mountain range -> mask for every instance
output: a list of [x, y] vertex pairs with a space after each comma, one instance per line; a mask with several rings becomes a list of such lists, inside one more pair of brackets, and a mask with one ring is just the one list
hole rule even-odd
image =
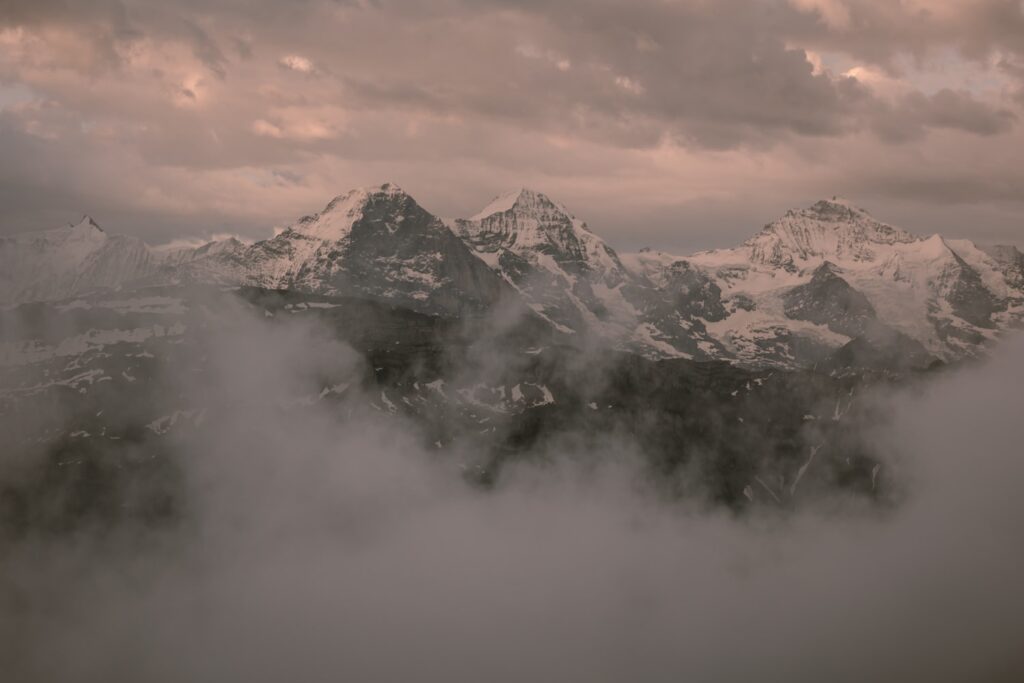
[[[0, 521], [59, 528], [95, 517], [160, 516], [182, 504], [181, 461], [254, 405], [290, 420], [323, 413], [341, 421], [383, 420], [414, 436], [419, 448], [456, 458], [468, 479], [487, 487], [510, 460], [563, 452], [636, 451], [665, 485], [733, 506], [785, 506], [836, 489], [877, 500], [891, 494], [883, 458], [862, 427], [877, 422], [872, 386], [933, 376], [946, 363], [979, 355], [1024, 316], [1024, 258], [1016, 248], [909, 234], [836, 197], [788, 212], [736, 247], [681, 256], [650, 250], [621, 255], [564, 206], [541, 193], [521, 189], [502, 194], [469, 219], [441, 219], [393, 184], [349, 191], [267, 239], [248, 244], [233, 238], [187, 248], [153, 248], [134, 237], [108, 234], [90, 218], [62, 228], [0, 239], [0, 450], [20, 468], [18, 478], [0, 487]], [[235, 384], [221, 387], [229, 370]]]
[[1024, 318], [1024, 255], [1014, 246], [980, 246], [968, 241], [915, 235], [875, 219], [866, 211], [836, 196], [784, 214], [737, 247], [680, 256], [652, 250], [620, 255], [563, 205], [541, 193], [522, 188], [502, 194], [471, 218], [450, 220], [434, 216], [394, 183], [339, 194], [318, 213], [302, 217], [270, 239], [248, 244], [233, 238], [181, 250], [153, 248], [136, 238], [105, 233], [91, 218], [54, 230], [0, 238], [0, 305], [62, 300], [97, 291], [159, 285], [212, 284], [363, 298], [404, 307], [419, 313], [460, 318], [503, 312], [510, 317], [528, 316], [550, 326], [556, 335], [572, 344], [591, 340], [653, 359], [726, 360], [746, 367], [913, 368], [974, 356]]

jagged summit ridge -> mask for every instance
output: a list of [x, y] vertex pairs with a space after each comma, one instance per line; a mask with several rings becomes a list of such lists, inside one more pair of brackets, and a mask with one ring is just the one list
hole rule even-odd
[[846, 197], [842, 197], [834, 194], [832, 197], [819, 200], [806, 209], [792, 209], [789, 211], [794, 213], [803, 210], [814, 212], [824, 215], [832, 214], [837, 215], [850, 214], [855, 215], [870, 216], [870, 212], [865, 209]]
[[[613, 346], [650, 356], [729, 360], [744, 364], [796, 367], [825, 363], [832, 357], [880, 358], [907, 351], [916, 363], [972, 355], [1024, 317], [1024, 256], [1014, 247], [978, 247], [969, 241], [917, 236], [878, 220], [848, 200], [833, 197], [785, 213], [738, 247], [678, 256], [656, 251], [620, 255], [564, 206], [541, 192], [519, 188], [500, 194], [472, 218], [444, 221], [427, 211], [397, 185], [386, 183], [338, 194], [320, 212], [303, 217], [272, 238], [249, 244], [230, 239], [184, 249], [151, 249], [135, 238], [106, 234], [89, 218], [57, 230], [0, 239], [0, 281], [3, 303], [71, 297], [94, 288], [194, 282], [254, 286], [376, 299], [427, 313], [447, 315], [480, 314], [501, 301], [514, 301], [565, 335], [595, 335]], [[881, 342], [893, 348], [870, 351]]]
[[495, 197], [484, 207], [478, 212], [469, 218], [470, 221], [478, 221], [497, 213], [501, 213], [512, 210], [521, 196], [529, 190], [520, 187], [511, 189], [501, 193]]
[[821, 200], [807, 208], [790, 210], [781, 218], [767, 225], [756, 235], [743, 244], [750, 250], [749, 259], [755, 262], [791, 269], [797, 268], [814, 259], [828, 258], [837, 262], [872, 260], [876, 253], [876, 245], [907, 244], [920, 241], [920, 237], [876, 220], [870, 214], [847, 201], [848, 200]]
[[583, 265], [601, 260], [606, 266], [617, 267], [606, 258], [611, 251], [602, 239], [592, 233], [583, 221], [574, 216], [564, 205], [553, 200], [543, 193], [527, 189], [518, 188], [500, 195], [471, 219], [459, 219], [454, 222], [456, 232], [482, 252], [494, 252], [502, 247], [519, 253], [532, 252], [546, 253], [559, 262], [574, 261]]
[[524, 187], [517, 187], [500, 193], [467, 221], [481, 221], [496, 214], [514, 212], [523, 215], [541, 216], [547, 214], [562, 215], [570, 218], [574, 218], [567, 208], [544, 193]]
[[63, 226], [46, 230], [17, 233], [0, 239], [9, 244], [15, 243], [28, 244], [58, 244], [87, 241], [99, 243], [107, 239], [108, 235], [96, 221], [88, 215], [84, 215], [76, 222], [68, 222]]

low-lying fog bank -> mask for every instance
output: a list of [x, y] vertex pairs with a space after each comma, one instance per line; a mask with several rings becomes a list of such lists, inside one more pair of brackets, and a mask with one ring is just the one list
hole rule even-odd
[[325, 364], [355, 363], [344, 347], [284, 332], [213, 344], [213, 372], [189, 388], [231, 406], [223, 419], [180, 442], [188, 506], [185, 520], [169, 529], [24, 539], [6, 546], [0, 566], [0, 669], [10, 681], [601, 681], [1009, 681], [1024, 678], [1024, 548], [1017, 528], [1024, 515], [1020, 388], [1024, 383], [1024, 341], [1007, 342], [993, 361], [944, 376], [920, 389], [882, 398], [894, 415], [891, 426], [874, 434], [903, 493], [898, 505], [880, 510], [861, 501], [824, 501], [792, 515], [735, 514], [668, 500], [652, 488], [626, 443], [609, 445], [609, 453], [568, 454], [549, 463], [509, 466], [491, 491], [467, 485], [455, 461], [422, 451], [414, 435], [372, 415], [359, 414], [341, 424], [319, 407], [284, 414], [260, 397], [305, 384]]

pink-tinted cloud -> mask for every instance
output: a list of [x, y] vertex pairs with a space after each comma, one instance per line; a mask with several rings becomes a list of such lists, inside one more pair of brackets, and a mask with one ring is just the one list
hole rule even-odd
[[506, 185], [535, 185], [565, 200], [616, 244], [709, 245], [739, 240], [784, 207], [835, 192], [854, 196], [878, 212], [931, 215], [936, 203], [958, 207], [940, 214], [935, 230], [981, 232], [970, 212], [987, 205], [985, 232], [1009, 240], [1024, 220], [1024, 174], [1019, 163], [1024, 21], [1017, 0], [894, 3], [877, 0], [620, 1], [454, 0], [426, 4], [404, 0], [267, 2], [112, 0], [93, 3], [11, 0], [0, 7], [0, 165], [2, 231], [36, 228], [88, 210], [115, 229], [162, 240], [222, 231], [264, 235], [277, 223], [310, 211], [345, 188], [393, 178], [438, 213], [468, 214]]

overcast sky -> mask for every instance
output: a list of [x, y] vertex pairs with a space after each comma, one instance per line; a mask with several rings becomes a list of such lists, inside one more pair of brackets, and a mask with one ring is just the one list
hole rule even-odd
[[334, 0], [3, 0], [0, 4], [0, 234], [53, 227], [87, 213], [112, 232], [136, 234], [154, 243], [231, 233], [259, 239], [352, 187], [394, 181], [440, 216], [470, 215], [508, 187], [531, 186], [563, 202], [618, 248], [653, 246], [679, 250], [728, 245], [747, 237], [787, 208], [837, 193], [912, 231], [1024, 244], [1024, 2], [1017, 0]]

